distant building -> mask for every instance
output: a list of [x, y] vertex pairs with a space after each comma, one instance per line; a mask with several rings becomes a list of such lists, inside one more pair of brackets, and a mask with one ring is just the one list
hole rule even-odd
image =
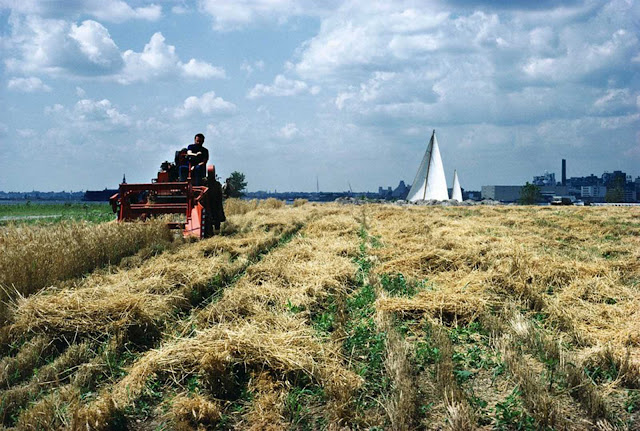
[[532, 184], [539, 186], [556, 186], [555, 173], [553, 173], [545, 172], [544, 175], [539, 176], [535, 176], [534, 175]]
[[581, 198], [594, 202], [598, 202], [603, 201], [606, 195], [606, 187], [602, 186], [594, 185], [589, 186], [582, 186], [581, 189], [581, 195], [580, 193]]
[[406, 199], [410, 189], [410, 187], [406, 186], [404, 181], [402, 180], [401, 180], [396, 188], [392, 191], [391, 196], [392, 198], [397, 199]]
[[624, 185], [627, 181], [631, 182], [631, 177], [627, 177], [626, 173], [619, 171], [615, 171], [611, 173], [605, 171], [602, 175], [602, 182], [606, 187], [610, 187], [612, 188], [618, 185]]
[[623, 202], [631, 203], [637, 201], [638, 194], [634, 187], [625, 187], [624, 189], [624, 193]]
[[392, 195], [392, 189], [390, 186], [385, 189], [381, 186], [379, 186], [378, 190], [378, 194], [380, 198], [385, 199], [390, 199]]
[[541, 197], [546, 201], [550, 202], [554, 196], [567, 196], [571, 195], [569, 191], [569, 187], [560, 185], [546, 185], [544, 186], [539, 186]]
[[463, 189], [463, 199], [466, 200], [480, 201], [482, 199], [482, 195], [481, 191], [467, 191]]
[[515, 202], [520, 199], [520, 197], [522, 186], [496, 185], [490, 185], [486, 186], [482, 186], [481, 194], [482, 199], [488, 199], [500, 201], [505, 202]]
[[92, 191], [88, 190], [85, 192], [82, 201], [109, 201], [110, 197], [119, 192], [119, 189], [109, 189], [105, 188], [104, 190], [98, 191]]

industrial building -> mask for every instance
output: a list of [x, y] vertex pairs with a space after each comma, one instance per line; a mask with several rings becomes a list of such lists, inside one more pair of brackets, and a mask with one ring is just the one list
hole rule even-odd
[[[605, 172], [599, 177], [593, 174], [583, 177], [575, 177], [567, 178], [566, 171], [567, 166], [566, 159], [562, 159], [562, 182], [555, 182], [555, 173], [546, 172], [542, 175], [534, 176], [532, 184], [538, 186], [543, 202], [550, 202], [554, 197], [564, 196], [587, 203], [600, 203], [609, 201], [630, 203], [637, 202], [640, 195], [640, 177], [636, 177], [635, 182], [632, 177], [621, 171]], [[496, 200], [504, 202], [517, 202], [520, 197], [520, 191], [523, 186], [491, 185], [482, 187], [481, 198]]]
[[517, 202], [520, 198], [522, 186], [504, 185], [489, 185], [487, 186], [482, 186], [481, 191], [481, 197], [483, 200], [487, 199], [499, 201], [504, 202]]

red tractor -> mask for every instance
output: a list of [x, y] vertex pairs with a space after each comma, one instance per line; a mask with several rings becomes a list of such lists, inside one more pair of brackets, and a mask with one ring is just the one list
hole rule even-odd
[[118, 221], [144, 220], [157, 215], [168, 214], [176, 214], [185, 215], [180, 220], [167, 222], [170, 227], [176, 229], [182, 229], [184, 237], [204, 238], [212, 236], [225, 220], [222, 201], [222, 186], [216, 179], [214, 165], [207, 165], [206, 176], [202, 178], [192, 178], [192, 170], [189, 164], [184, 171], [189, 173], [180, 178], [181, 168], [185, 149], [176, 153], [176, 163], [163, 162], [156, 178], [151, 183], [135, 184], [121, 183], [118, 192], [110, 198], [110, 203]]

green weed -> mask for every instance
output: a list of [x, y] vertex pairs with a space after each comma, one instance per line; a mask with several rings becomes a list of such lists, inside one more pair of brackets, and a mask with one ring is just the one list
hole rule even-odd
[[413, 297], [419, 290], [419, 285], [414, 282], [408, 282], [403, 274], [399, 273], [395, 275], [391, 274], [384, 274], [380, 277], [380, 281], [382, 288], [394, 296]]
[[525, 412], [520, 397], [521, 393], [517, 387], [516, 387], [508, 397], [502, 402], [496, 403], [495, 410], [495, 417], [494, 424], [496, 429], [501, 430], [529, 430], [533, 431], [538, 429], [534, 419]]
[[326, 429], [327, 425], [325, 417], [314, 416], [313, 407], [322, 403], [325, 397], [323, 388], [315, 385], [304, 387], [293, 387], [289, 392], [285, 401], [285, 405], [284, 414], [295, 429], [306, 430]]

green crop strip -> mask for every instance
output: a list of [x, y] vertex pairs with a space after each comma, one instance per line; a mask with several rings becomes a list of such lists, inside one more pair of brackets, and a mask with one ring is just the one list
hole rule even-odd
[[366, 226], [366, 220], [363, 216], [359, 232], [360, 243], [358, 256], [354, 259], [358, 268], [356, 289], [346, 301], [347, 322], [345, 326], [346, 338], [343, 344], [344, 352], [352, 367], [365, 381], [355, 398], [356, 420], [362, 420], [368, 410], [379, 407], [379, 399], [388, 389], [390, 383], [384, 372], [384, 365], [386, 336], [385, 332], [379, 332], [374, 321], [376, 293], [374, 287], [369, 281], [369, 274], [373, 265], [366, 250], [371, 246]]

